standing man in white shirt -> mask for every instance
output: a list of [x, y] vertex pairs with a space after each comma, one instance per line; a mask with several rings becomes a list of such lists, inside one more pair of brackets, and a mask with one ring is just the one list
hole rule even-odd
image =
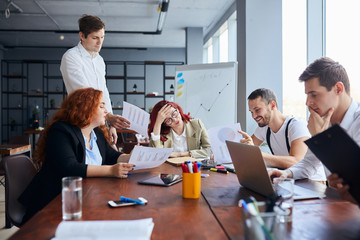
[[[298, 80], [305, 82], [305, 92], [307, 96], [306, 104], [310, 112], [308, 123], [308, 128], [312, 136], [317, 134], [327, 129], [330, 125], [339, 124], [359, 146], [360, 144], [360, 104], [354, 101], [350, 95], [350, 83], [345, 68], [340, 64], [327, 57], [323, 57], [316, 60], [307, 67]], [[304, 159], [297, 164], [283, 171], [277, 170], [269, 170], [270, 177], [287, 177], [297, 179], [302, 179], [306, 178], [323, 181], [327, 178], [320, 178], [325, 172], [329, 179], [329, 185], [339, 190], [340, 195], [345, 197], [349, 186], [342, 184], [342, 180], [335, 174], [330, 175], [330, 172], [323, 166], [318, 158], [308, 149]]]
[[248, 106], [253, 118], [258, 124], [259, 126], [251, 137], [246, 133], [240, 130], [238, 131], [245, 137], [240, 141], [247, 144], [260, 146], [265, 141], [268, 145], [272, 154], [262, 152], [263, 157], [267, 166], [285, 169], [299, 162], [304, 156], [308, 148], [304, 142], [306, 140], [311, 136], [306, 126], [306, 122], [298, 118], [283, 115], [279, 110], [278, 107], [276, 96], [270, 89], [260, 88], [253, 91], [248, 97]]
[[106, 119], [110, 126], [110, 134], [112, 137], [115, 145], [117, 138], [116, 129], [126, 128], [129, 127], [130, 122], [121, 116], [113, 114], [109, 93], [106, 85], [105, 72], [105, 64], [103, 59], [99, 54], [100, 50], [101, 50], [105, 35], [105, 23], [98, 17], [84, 14], [78, 21], [79, 27], [79, 35], [81, 40], [78, 45], [70, 49], [63, 55], [60, 68], [68, 94], [77, 89], [81, 88], [92, 87], [102, 91], [105, 101], [105, 105], [108, 112]]

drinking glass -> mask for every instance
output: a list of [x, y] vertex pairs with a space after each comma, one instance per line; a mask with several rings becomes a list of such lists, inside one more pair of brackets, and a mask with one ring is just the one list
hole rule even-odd
[[278, 215], [279, 219], [277, 219], [281, 222], [291, 222], [292, 220], [292, 216], [294, 201], [294, 197], [293, 199], [294, 193], [294, 179], [284, 178], [279, 177], [281, 178], [274, 178], [273, 180], [276, 193], [281, 197], [279, 204], [280, 208], [286, 211], [288, 209], [290, 214]]
[[62, 212], [63, 220], [68, 220], [77, 219], [82, 217], [82, 178], [80, 177], [65, 177], [63, 178], [62, 179]]

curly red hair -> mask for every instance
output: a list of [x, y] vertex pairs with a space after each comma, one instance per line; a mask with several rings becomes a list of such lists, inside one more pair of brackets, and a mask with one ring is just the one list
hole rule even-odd
[[[159, 102], [154, 106], [150, 116], [150, 122], [148, 130], [149, 137], [153, 130], [157, 117], [159, 110], [165, 105], [169, 105], [174, 108], [178, 109], [179, 112], [182, 118], [182, 119], [185, 123], [191, 120], [190, 114], [184, 114], [182, 109], [179, 105], [174, 102], [172, 102], [165, 100], [163, 100]], [[171, 127], [168, 126], [164, 123], [162, 123], [161, 128], [160, 135], [161, 141], [165, 142], [167, 140], [166, 136], [170, 131]]]
[[[42, 133], [40, 138], [37, 144], [37, 147], [34, 153], [34, 163], [39, 170], [45, 160], [45, 153], [47, 134], [50, 128], [54, 123], [59, 121], [66, 122], [72, 125], [76, 126], [81, 129], [87, 126], [91, 123], [99, 105], [101, 100], [102, 95], [102, 91], [91, 88], [83, 88], [74, 91], [64, 99], [59, 110], [56, 113], [50, 122]], [[99, 127], [103, 133], [109, 144], [111, 144], [111, 140], [106, 126], [104, 125]]]

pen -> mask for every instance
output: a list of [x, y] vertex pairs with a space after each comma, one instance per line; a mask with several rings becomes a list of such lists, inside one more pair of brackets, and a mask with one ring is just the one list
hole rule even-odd
[[186, 162], [186, 163], [188, 167], [189, 173], [193, 173], [192, 163], [189, 161]]
[[182, 163], [181, 165], [182, 167], [183, 173], [189, 173], [188, 169], [186, 164]]
[[201, 162], [196, 161], [198, 162], [196, 162], [198, 169], [199, 172], [201, 170], [201, 166], [202, 166]]
[[210, 171], [219, 172], [219, 173], [223, 173], [227, 174], [229, 172], [226, 170], [218, 169], [214, 168], [210, 168]]
[[141, 205], [145, 205], [145, 203], [141, 202], [143, 201], [128, 198], [121, 196], [120, 199], [120, 201], [128, 203], [135, 203]]
[[198, 173], [198, 166], [196, 162], [194, 162], [193, 165], [193, 171], [194, 173]]
[[124, 175], [128, 175], [129, 176], [133, 174], [131, 173], [127, 173]]
[[235, 173], [235, 169], [229, 167], [225, 167], [226, 170], [230, 172]]

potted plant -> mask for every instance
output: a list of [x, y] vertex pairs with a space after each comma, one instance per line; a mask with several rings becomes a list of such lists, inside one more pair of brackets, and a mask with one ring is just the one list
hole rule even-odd
[[51, 108], [54, 108], [55, 106], [55, 99], [50, 99], [50, 104]]

